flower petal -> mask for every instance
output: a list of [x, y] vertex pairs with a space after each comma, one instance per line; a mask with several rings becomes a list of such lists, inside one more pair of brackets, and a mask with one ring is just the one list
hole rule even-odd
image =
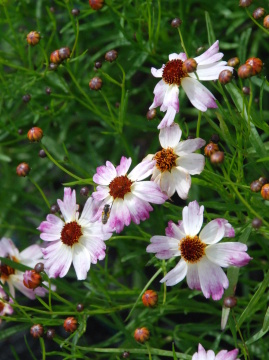
[[154, 100], [152, 104], [149, 109], [151, 110], [152, 109], [161, 106], [163, 102], [166, 91], [169, 86], [170, 85], [166, 84], [162, 79], [161, 81], [159, 81], [155, 87], [153, 92], [155, 96], [154, 95]]
[[[54, 251], [53, 253], [49, 254], [49, 258], [45, 261], [45, 270], [47, 273], [49, 277], [55, 278], [59, 276], [60, 277], [64, 277], [67, 273], [71, 265], [72, 261], [72, 252], [71, 247], [68, 246], [63, 244], [64, 243], [59, 242], [60, 244], [59, 248]], [[49, 251], [49, 246], [45, 249]]]
[[79, 225], [84, 226], [85, 226], [91, 222], [93, 222], [93, 220], [99, 208], [99, 203], [95, 201], [92, 197], [89, 197], [86, 202], [84, 206], [83, 210], [80, 217], [78, 221]]
[[164, 203], [167, 199], [166, 195], [162, 193], [159, 187], [155, 182], [149, 181], [144, 181], [139, 183], [139, 182], [134, 183], [131, 187], [131, 190], [134, 196], [136, 196], [142, 200], [150, 202], [156, 204], [160, 204]]
[[205, 350], [201, 344], [199, 344], [198, 347], [198, 352], [197, 352], [193, 355], [192, 360], [207, 360], [207, 355]]
[[[160, 109], [162, 111], [166, 111], [169, 107], [173, 107], [176, 112], [180, 111], [179, 110], [179, 87], [176, 85], [169, 85], [166, 90], [166, 92], [163, 100], [163, 104], [161, 108]], [[163, 106], [164, 108], [163, 110], [162, 108]]]
[[168, 147], [171, 148], [175, 148], [178, 144], [180, 140], [182, 133], [182, 132], [178, 124], [174, 124], [170, 126], [160, 129], [159, 140], [162, 147], [162, 148], [167, 149]]
[[182, 258], [175, 267], [169, 272], [166, 275], [160, 282], [162, 283], [165, 282], [167, 286], [172, 286], [178, 283], [184, 279], [187, 273], [187, 272], [188, 265]]
[[63, 201], [59, 199], [58, 198], [57, 202], [60, 208], [62, 214], [65, 220], [65, 222], [70, 222], [75, 220], [76, 218], [76, 213], [77, 209], [76, 202], [76, 192], [70, 188], [64, 188], [64, 196]]
[[185, 53], [181, 53], [177, 54], [178, 53], [173, 53], [169, 55], [169, 61], [177, 59], [183, 61], [183, 63], [186, 59], [187, 61], [187, 55]]
[[160, 129], [164, 129], [162, 128], [168, 127], [172, 125], [174, 121], [176, 113], [176, 110], [172, 107], [168, 107], [167, 111], [164, 117], [160, 123], [157, 128]]
[[227, 242], [225, 243], [221, 243], [208, 246], [205, 250], [205, 252], [209, 260], [219, 266], [224, 267], [232, 266], [241, 267], [247, 265], [251, 258], [246, 252], [248, 247], [244, 244], [239, 242]]
[[113, 230], [115, 229], [116, 232], [119, 233], [123, 230], [124, 226], [129, 226], [131, 221], [131, 215], [123, 199], [116, 199], [113, 204], [110, 215], [109, 220], [109, 227]]
[[219, 41], [217, 40], [211, 47], [202, 54], [199, 56], [194, 58], [194, 59], [197, 63], [198, 64], [205, 64], [210, 63], [212, 57], [219, 52]]
[[198, 234], [201, 228], [203, 222], [203, 218], [204, 206], [200, 207], [197, 201], [194, 201], [189, 203], [189, 205], [183, 208], [182, 216], [183, 218], [183, 223], [184, 229], [186, 234], [192, 237], [193, 237]]
[[120, 165], [116, 166], [117, 176], [125, 176], [127, 173], [130, 167], [132, 160], [131, 158], [127, 158], [123, 156], [122, 157], [120, 161]]
[[151, 243], [151, 244], [147, 246], [146, 251], [149, 253], [156, 253], [156, 257], [160, 259], [168, 259], [180, 255], [180, 252], [178, 246], [179, 241], [177, 239], [165, 236], [154, 236], [150, 239]]
[[149, 203], [135, 196], [131, 193], [127, 193], [124, 198], [124, 201], [130, 213], [132, 221], [136, 224], [140, 224], [140, 220], [144, 221], [149, 218], [149, 212], [153, 210], [153, 209]]
[[157, 78], [161, 78], [162, 77], [163, 69], [164, 65], [161, 67], [163, 68], [157, 69], [153, 67], [151, 68], [151, 72], [153, 76]]
[[97, 173], [95, 175], [94, 173], [93, 180], [94, 182], [100, 185], [109, 185], [112, 180], [118, 175], [114, 166], [111, 162], [107, 161], [106, 162], [106, 166], [103, 165], [99, 167], [96, 169]]
[[183, 141], [182, 141], [174, 148], [174, 152], [179, 156], [182, 156], [190, 154], [204, 146], [206, 144], [205, 140], [204, 140], [200, 138], [195, 138], [197, 139], [190, 139]]
[[187, 199], [188, 193], [191, 186], [191, 177], [187, 170], [184, 169], [180, 167], [173, 167], [171, 171], [172, 176], [173, 178], [177, 193], [181, 199]]
[[197, 264], [193, 264], [189, 263], [188, 265], [187, 278], [187, 283], [190, 289], [195, 289], [200, 291], [201, 290], [201, 286], [198, 272], [198, 268]]
[[[201, 66], [199, 67], [198, 65], [196, 73], [198, 77], [199, 81], [205, 81], [216, 80], [218, 79], [219, 75], [222, 71], [227, 70], [233, 72], [233, 68], [229, 66], [226, 66], [227, 62], [219, 62], [212, 65]], [[192, 78], [197, 79], [196, 74], [192, 73], [188, 75]]]
[[162, 192], [166, 194], [168, 197], [169, 198], [175, 193], [176, 189], [176, 185], [175, 183], [176, 179], [174, 179], [172, 173], [168, 172], [170, 171], [166, 171], [162, 173], [161, 173], [159, 185]]
[[32, 245], [23, 250], [20, 254], [20, 259], [22, 263], [24, 259], [27, 260], [37, 260], [42, 258], [42, 253], [41, 248], [39, 245], [35, 244], [33, 245]]
[[149, 161], [145, 161], [147, 160], [140, 162], [130, 173], [128, 176], [128, 178], [132, 181], [139, 181], [144, 179], [151, 175], [153, 171], [156, 162], [155, 160]]
[[110, 197], [109, 191], [109, 187], [107, 186], [99, 185], [101, 186], [97, 186], [96, 191], [92, 193], [92, 197], [93, 197], [95, 201], [99, 202], [109, 197]]
[[178, 224], [176, 224], [171, 221], [168, 222], [168, 226], [165, 230], [166, 236], [175, 238], [179, 240], [180, 240], [186, 236], [185, 231], [184, 233], [184, 229], [183, 222], [182, 221], [178, 221]]
[[88, 270], [89, 271], [91, 263], [91, 258], [89, 253], [86, 248], [82, 245], [78, 243], [72, 246], [72, 253], [73, 263], [77, 277], [78, 280], [82, 280], [86, 279], [87, 275]]
[[240, 360], [237, 357], [238, 353], [238, 349], [234, 349], [234, 350], [227, 352], [227, 350], [223, 350], [218, 353], [215, 358], [215, 360]]
[[202, 241], [207, 244], [214, 244], [218, 242], [224, 237], [225, 231], [225, 224], [229, 222], [227, 220], [218, 218], [212, 221], [211, 221], [204, 227], [199, 236]]
[[[80, 239], [80, 244], [83, 245], [89, 254], [90, 255], [91, 263], [96, 264], [98, 260], [102, 260], [104, 259], [106, 254], [105, 252], [106, 246], [103, 240], [95, 234], [96, 235], [86, 236], [82, 236]], [[111, 232], [110, 235], [111, 237]]]
[[183, 156], [179, 157], [176, 161], [176, 165], [181, 167], [188, 171], [190, 173], [189, 174], [193, 175], [200, 174], [204, 169], [205, 163], [205, 159], [203, 155], [194, 153], [195, 154], [190, 154]]

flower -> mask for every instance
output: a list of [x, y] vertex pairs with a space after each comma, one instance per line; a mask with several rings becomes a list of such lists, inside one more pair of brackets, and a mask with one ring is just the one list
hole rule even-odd
[[[14, 301], [10, 298], [7, 295], [1, 286], [0, 287], [0, 316], [10, 315], [13, 313], [13, 309], [11, 305], [13, 302]], [[2, 321], [2, 319], [1, 318], [0, 321], [0, 325]], [[6, 298], [7, 297], [7, 300]]]
[[160, 191], [159, 184], [149, 181], [140, 181], [152, 174], [156, 161], [143, 161], [139, 164], [127, 175], [132, 159], [123, 156], [119, 165], [115, 168], [111, 162], [107, 161], [105, 166], [101, 166], [97, 168], [97, 172], [93, 177], [94, 182], [98, 184], [97, 191], [92, 194], [93, 198], [99, 203], [99, 210], [98, 214], [99, 218], [105, 205], [110, 205], [110, 213], [107, 225], [118, 233], [122, 231], [124, 226], [129, 226], [132, 221], [137, 224], [149, 218], [149, 212], [153, 210], [149, 202], [157, 204], [163, 204], [168, 197]]
[[177, 256], [181, 256], [180, 260], [173, 270], [167, 273], [161, 282], [166, 282], [166, 285], [172, 286], [180, 282], [186, 275], [188, 286], [192, 289], [201, 290], [206, 298], [212, 296], [213, 300], [218, 300], [222, 297], [224, 290], [228, 288], [229, 283], [227, 277], [221, 267], [227, 267], [232, 266], [241, 267], [247, 264], [251, 259], [246, 252], [247, 248], [245, 244], [238, 242], [217, 243], [224, 237], [234, 237], [234, 230], [227, 220], [219, 218], [209, 222], [197, 236], [202, 226], [204, 207], [194, 201], [184, 208], [182, 214], [183, 220], [179, 221], [177, 225], [170, 221], [166, 230], [166, 236], [152, 236], [151, 243], [146, 250], [150, 253], [156, 253], [156, 257], [160, 259], [168, 259]]
[[196, 150], [204, 146], [206, 142], [200, 138], [186, 140], [180, 142], [182, 132], [177, 123], [171, 126], [160, 130], [159, 139], [163, 149], [154, 155], [148, 155], [146, 159], [152, 159], [156, 160], [156, 164], [154, 168], [151, 180], [158, 184], [163, 192], [170, 198], [176, 191], [181, 199], [185, 199], [187, 198], [189, 190], [191, 186], [191, 175], [199, 174], [203, 171], [205, 164], [204, 155], [192, 153]]
[[74, 266], [78, 280], [82, 280], [86, 279], [91, 263], [96, 264], [98, 260], [103, 260], [105, 256], [105, 252], [106, 246], [104, 241], [110, 238], [112, 234], [108, 232], [103, 231], [102, 225], [94, 220], [94, 215], [96, 211], [93, 200], [90, 196], [86, 202], [84, 208], [81, 214], [80, 219], [76, 200], [76, 192], [70, 188], [64, 188], [64, 197], [63, 201], [59, 200], [57, 201], [63, 217], [63, 220], [52, 214], [47, 215], [46, 221], [43, 221], [38, 228], [41, 231], [40, 238], [45, 241], [49, 242], [48, 246], [42, 250], [45, 261], [44, 267], [49, 277], [63, 277], [67, 274], [72, 262]]
[[193, 355], [192, 360], [239, 360], [237, 357], [238, 353], [238, 349], [235, 349], [231, 351], [224, 350], [220, 351], [216, 356], [215, 354], [212, 350], [208, 350], [207, 353], [201, 344], [199, 344], [198, 347], [198, 352], [197, 352]]
[[[33, 268], [38, 261], [39, 263], [42, 256], [42, 254], [40, 246], [36, 244], [32, 245], [25, 249], [20, 253], [12, 241], [12, 240], [4, 237], [0, 241], [0, 257], [4, 257], [9, 259], [15, 262], [20, 263], [29, 267]], [[45, 288], [39, 286], [35, 290], [26, 288], [23, 283], [23, 279], [24, 273], [1, 262], [0, 266], [1, 276], [1, 281], [3, 285], [6, 281], [7, 282], [11, 296], [15, 298], [15, 288], [17, 289], [30, 299], [35, 299], [35, 295], [44, 296], [47, 291]]]
[[178, 97], [179, 93], [179, 86], [181, 85], [193, 106], [204, 112], [209, 108], [217, 108], [215, 98], [211, 92], [198, 81], [201, 80], [217, 80], [220, 73], [224, 70], [234, 71], [232, 67], [226, 66], [227, 62], [223, 61], [218, 61], [223, 57], [223, 53], [219, 53], [219, 41], [216, 41], [208, 50], [199, 56], [193, 59], [197, 63], [196, 74], [193, 72], [187, 72], [182, 63], [188, 59], [185, 53], [178, 54], [174, 53], [169, 55], [169, 61], [159, 69], [152, 68], [151, 72], [154, 77], [162, 78], [155, 87], [154, 92], [155, 97], [153, 103], [149, 109], [155, 108], [159, 106], [161, 111], [166, 112], [166, 114], [157, 128], [160, 129], [169, 126], [173, 123], [175, 116], [179, 111], [179, 101]]

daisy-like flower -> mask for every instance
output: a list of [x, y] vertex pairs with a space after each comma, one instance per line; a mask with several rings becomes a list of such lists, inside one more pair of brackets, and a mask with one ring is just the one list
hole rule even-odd
[[176, 123], [171, 126], [160, 130], [159, 139], [163, 149], [154, 155], [148, 155], [146, 159], [153, 159], [157, 161], [153, 171], [152, 180], [158, 184], [163, 192], [170, 198], [176, 191], [181, 199], [185, 199], [187, 198], [189, 190], [191, 186], [191, 175], [199, 174], [203, 171], [205, 164], [205, 160], [203, 155], [194, 153], [193, 152], [205, 145], [206, 142], [200, 138], [186, 140], [180, 142], [182, 132]]
[[122, 231], [124, 226], [129, 226], [132, 221], [137, 224], [149, 218], [149, 212], [153, 210], [149, 202], [156, 204], [162, 204], [167, 200], [167, 196], [161, 192], [159, 185], [151, 181], [140, 181], [151, 175], [156, 162], [155, 160], [151, 161], [143, 161], [139, 164], [127, 175], [132, 159], [123, 156], [119, 165], [115, 168], [111, 162], [107, 161], [105, 166], [101, 166], [97, 168], [97, 172], [93, 177], [94, 182], [98, 184], [97, 191], [92, 194], [93, 198], [99, 203], [99, 211], [96, 215], [100, 217], [102, 211], [105, 205], [110, 205], [110, 215], [108, 221], [108, 226], [114, 231], [118, 233]]
[[[10, 315], [13, 313], [13, 309], [11, 305], [13, 302], [13, 301], [10, 297], [7, 301], [5, 298], [7, 295], [1, 286], [0, 287], [0, 316]], [[0, 325], [2, 321], [2, 319], [1, 318], [0, 321]]]
[[227, 220], [219, 218], [209, 222], [200, 233], [203, 222], [203, 216], [204, 208], [194, 201], [184, 208], [182, 214], [183, 220], [179, 221], [177, 225], [170, 221], [166, 230], [166, 236], [152, 236], [151, 243], [147, 248], [147, 252], [152, 253], [156, 253], [156, 257], [160, 259], [168, 259], [177, 256], [182, 256], [175, 268], [168, 272], [161, 282], [165, 282], [167, 286], [172, 286], [183, 280], [186, 275], [188, 286], [192, 289], [201, 290], [206, 298], [212, 296], [213, 300], [220, 300], [225, 289], [227, 289], [229, 284], [228, 279], [222, 268], [232, 266], [241, 267], [247, 264], [251, 259], [247, 253], [247, 246], [239, 242], [234, 242], [218, 243], [224, 237], [234, 237], [234, 230]]
[[239, 358], [237, 358], [238, 353], [238, 349], [234, 349], [234, 350], [228, 352], [227, 350], [221, 350], [216, 356], [215, 353], [214, 354], [213, 350], [208, 350], [207, 353], [201, 344], [199, 344], [198, 347], [198, 352], [197, 352], [193, 355], [192, 360], [239, 360]]
[[[42, 257], [41, 249], [39, 245], [32, 245], [20, 252], [18, 250], [14, 244], [11, 239], [5, 238], [0, 239], [0, 256], [22, 264], [32, 268], [39, 262]], [[40, 286], [35, 289], [29, 289], [23, 285], [23, 278], [24, 274], [23, 272], [13, 268], [10, 266], [0, 262], [1, 283], [3, 284], [8, 283], [10, 293], [12, 297], [15, 297], [15, 288], [29, 298], [33, 300], [36, 295], [41, 296], [45, 296], [47, 290]]]
[[98, 260], [103, 260], [105, 256], [105, 252], [106, 246], [104, 241], [110, 238], [113, 233], [104, 231], [101, 224], [97, 222], [94, 218], [96, 211], [93, 199], [90, 197], [86, 202], [80, 217], [79, 216], [78, 207], [76, 203], [76, 192], [70, 188], [65, 188], [63, 201], [58, 199], [58, 203], [64, 220], [52, 214], [47, 215], [46, 221], [43, 221], [38, 228], [41, 231], [40, 238], [45, 241], [49, 242], [48, 246], [42, 250], [45, 260], [44, 267], [49, 277], [64, 277], [67, 273], [73, 261], [73, 263], [78, 280], [82, 280], [86, 279], [91, 263], [96, 264]]
[[223, 61], [218, 61], [223, 58], [223, 53], [219, 53], [219, 41], [216, 41], [208, 50], [199, 56], [192, 59], [197, 63], [196, 74], [193, 72], [187, 72], [183, 64], [187, 57], [185, 53], [178, 54], [174, 53], [169, 55], [169, 61], [159, 69], [152, 68], [151, 71], [152, 75], [157, 78], [162, 78], [155, 87], [154, 92], [155, 97], [153, 103], [149, 109], [152, 109], [160, 106], [160, 110], [166, 113], [158, 127], [158, 129], [169, 126], [173, 123], [176, 114], [179, 110], [179, 86], [182, 86], [193, 106], [204, 112], [209, 108], [217, 108], [214, 95], [205, 87], [198, 80], [214, 80], [218, 79], [220, 72], [224, 70], [234, 71], [232, 67], [226, 66], [227, 62]]

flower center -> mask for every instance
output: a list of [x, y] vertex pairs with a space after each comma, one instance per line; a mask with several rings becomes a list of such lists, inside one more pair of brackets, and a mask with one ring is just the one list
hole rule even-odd
[[125, 194], [132, 191], [131, 190], [132, 181], [128, 179], [129, 178], [125, 175], [126, 176], [120, 176], [113, 179], [109, 185], [109, 189], [110, 189], [109, 193], [114, 199], [119, 198], [124, 199]]
[[0, 302], [0, 314], [2, 312], [5, 306], [5, 305], [1, 300]]
[[79, 241], [79, 239], [83, 234], [81, 230], [81, 226], [75, 221], [68, 223], [66, 223], [61, 233], [61, 240], [65, 245], [72, 246]]
[[[0, 264], [0, 275], [2, 280], [4, 280], [8, 279], [9, 276], [15, 274], [15, 269], [6, 264], [2, 264], [1, 266]], [[18, 261], [15, 257], [8, 257], [6, 258], [10, 259], [15, 262], [19, 262]]]
[[162, 172], [169, 171], [171, 171], [172, 168], [176, 166], [176, 160], [178, 157], [174, 152], [172, 148], [168, 148], [166, 149], [162, 149], [161, 151], [157, 152], [153, 159], [156, 160], [156, 165], [158, 169]]
[[192, 237], [187, 236], [180, 242], [179, 247], [180, 252], [181, 250], [181, 255], [186, 262], [195, 263], [199, 261], [205, 254], [204, 248], [205, 249], [206, 248], [206, 244], [201, 241], [198, 236]]
[[175, 60], [168, 61], [164, 67], [162, 77], [164, 81], [170, 85], [174, 84], [179, 86], [181, 83], [181, 79], [188, 76], [187, 72], [183, 70], [183, 61], [178, 59], [173, 59]]

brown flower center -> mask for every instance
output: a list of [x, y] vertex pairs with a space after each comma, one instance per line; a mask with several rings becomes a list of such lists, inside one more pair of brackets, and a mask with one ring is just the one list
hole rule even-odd
[[[15, 274], [15, 269], [11, 267], [10, 266], [5, 264], [1, 264], [0, 267], [0, 275], [2, 280], [7, 280], [9, 276]], [[8, 257], [6, 258], [10, 259], [15, 262], [19, 262], [18, 261], [15, 257]]]
[[72, 221], [72, 222], [65, 224], [64, 228], [62, 229], [61, 236], [61, 240], [65, 245], [72, 246], [79, 241], [79, 239], [83, 234], [81, 230], [81, 226], [75, 221]]
[[180, 243], [179, 245], [179, 249], [181, 253], [181, 255], [185, 261], [191, 263], [195, 263], [199, 261], [205, 254], [205, 252], [206, 244], [201, 241], [198, 236], [192, 237], [186, 236]]
[[165, 82], [170, 85], [174, 84], [179, 86], [181, 83], [181, 79], [188, 76], [187, 72], [183, 70], [183, 61], [178, 59], [173, 59], [175, 60], [168, 61], [164, 67], [162, 77]]
[[176, 160], [178, 157], [174, 152], [172, 148], [168, 148], [166, 149], [162, 149], [161, 151], [157, 152], [153, 159], [156, 160], [156, 165], [158, 169], [162, 172], [169, 171], [171, 171], [172, 168], [176, 166]]
[[125, 175], [126, 176], [120, 176], [113, 179], [109, 185], [109, 189], [110, 189], [109, 193], [114, 199], [119, 198], [124, 199], [125, 194], [132, 191], [131, 190], [132, 181], [128, 179], [129, 178]]
[[2, 312], [4, 308], [5, 304], [1, 301], [0, 302], [0, 312]]

